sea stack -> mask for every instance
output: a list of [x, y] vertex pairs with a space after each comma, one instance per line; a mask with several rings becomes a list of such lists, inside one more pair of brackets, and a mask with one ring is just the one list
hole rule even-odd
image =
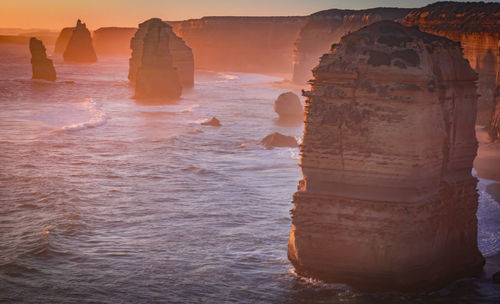
[[52, 60], [47, 58], [46, 49], [42, 41], [32, 37], [30, 40], [29, 46], [32, 58], [31, 57], [32, 71], [32, 79], [42, 79], [52, 81], [56, 81], [56, 72]]
[[177, 70], [181, 84], [184, 88], [188, 88], [194, 86], [194, 63], [193, 54], [191, 48], [187, 46], [185, 42], [172, 31], [172, 27], [158, 18], [152, 18], [140, 24], [139, 28], [130, 42], [130, 47], [132, 50], [132, 55], [129, 62], [129, 80], [135, 84], [137, 71], [141, 65], [143, 55], [144, 39], [151, 26], [157, 27], [161, 25], [163, 33], [168, 36], [168, 50], [172, 59], [172, 64]]
[[280, 94], [274, 104], [274, 110], [279, 116], [281, 120], [290, 121], [298, 121], [302, 122], [303, 118], [304, 110], [299, 98], [295, 93], [291, 92], [287, 92]]
[[91, 35], [89, 31], [86, 27], [85, 23], [82, 23], [80, 19], [78, 19], [76, 27], [73, 29], [71, 37], [67, 45], [63, 55], [64, 60], [70, 62], [91, 63], [97, 61], [97, 57], [93, 45]]
[[347, 283], [362, 290], [424, 291], [439, 288], [456, 279], [474, 274], [481, 270], [484, 260], [477, 246], [477, 179], [471, 175], [472, 163], [477, 151], [475, 132], [477, 75], [463, 57], [458, 43], [389, 21], [380, 21], [343, 37], [340, 44], [333, 45], [330, 53], [323, 55], [318, 66], [314, 69], [311, 90], [306, 92], [305, 127], [300, 160], [303, 177], [293, 198], [292, 227], [287, 255], [299, 274], [329, 282]]
[[150, 25], [143, 40], [142, 55], [140, 65], [137, 70], [135, 82], [135, 97], [139, 99], [144, 98], [157, 98], [176, 99], [180, 97], [182, 92], [182, 88], [177, 71], [173, 64], [169, 46], [171, 36], [169, 33], [171, 30], [170, 26], [159, 19], [155, 19]]
[[59, 54], [63, 54], [67, 47], [68, 43], [71, 38], [73, 31], [76, 28], [72, 27], [66, 27], [61, 30], [61, 31], [57, 38], [56, 42], [55, 43], [54, 53]]

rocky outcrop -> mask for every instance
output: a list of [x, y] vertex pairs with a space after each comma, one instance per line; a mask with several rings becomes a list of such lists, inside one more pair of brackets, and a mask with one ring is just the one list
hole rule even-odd
[[306, 17], [204, 17], [200, 19], [194, 19], [176, 22], [169, 22], [172, 26], [175, 33], [179, 36], [192, 48], [195, 60], [196, 69], [201, 69], [221, 71], [232, 71], [262, 73], [269, 73], [273, 72], [286, 73], [291, 72], [291, 64], [293, 44], [300, 29], [306, 21]]
[[453, 280], [480, 271], [484, 260], [477, 246], [477, 180], [470, 174], [477, 147], [475, 128], [477, 76], [463, 57], [458, 43], [392, 22], [382, 21], [345, 36], [322, 59], [313, 72], [311, 91], [307, 91], [305, 126], [300, 162], [303, 178], [293, 199], [292, 226], [287, 255], [299, 274], [332, 282], [348, 283], [362, 290], [394, 290], [407, 291], [436, 289]]
[[465, 3], [459, 2], [438, 2], [410, 12], [404, 19], [403, 24], [408, 25], [416, 25], [423, 31], [442, 36], [461, 43], [464, 56], [470, 63], [471, 67], [479, 74], [478, 89], [478, 124], [487, 125], [494, 107], [494, 97], [499, 64], [498, 61], [500, 34], [500, 3], [469, 2]]
[[182, 92], [182, 88], [177, 71], [173, 64], [173, 60], [170, 52], [171, 30], [170, 26], [159, 19], [152, 19], [142, 40], [141, 57], [140, 65], [137, 70], [135, 82], [135, 97], [139, 99], [144, 98], [153, 98], [176, 99], [180, 97]]
[[302, 120], [304, 112], [302, 105], [299, 98], [295, 93], [291, 92], [287, 92], [280, 94], [274, 104], [274, 108], [275, 112], [279, 115], [280, 119], [285, 120]]
[[201, 125], [211, 126], [215, 126], [217, 127], [222, 126], [222, 125], [219, 120], [215, 117], [212, 117], [212, 119], [208, 121], [204, 122], [201, 123]]
[[55, 45], [54, 53], [59, 54], [63, 54], [71, 38], [73, 31], [76, 27], [66, 27], [61, 30], [61, 31], [59, 35], [56, 40]]
[[375, 8], [364, 10], [344, 10], [334, 9], [317, 12], [309, 16], [306, 24], [300, 31], [294, 44], [293, 57], [293, 74], [292, 79], [295, 83], [304, 84], [312, 78], [312, 69], [318, 62], [318, 58], [329, 50], [332, 44], [338, 42], [342, 36], [348, 33], [359, 29], [362, 27], [381, 20], [393, 20], [402, 18], [411, 10], [399, 8]]
[[75, 28], [73, 29], [71, 37], [69, 41], [63, 54], [64, 61], [74, 62], [85, 63], [97, 62], [97, 57], [94, 50], [92, 40], [90, 33], [85, 24], [78, 20]]
[[173, 32], [171, 26], [157, 18], [152, 18], [140, 24], [139, 28], [130, 42], [130, 47], [132, 50], [132, 55], [129, 62], [129, 73], [128, 78], [133, 84], [136, 80], [136, 73], [140, 66], [143, 54], [144, 40], [146, 34], [151, 26], [159, 26], [159, 23], [164, 23], [162, 32], [168, 36], [168, 51], [172, 59], [173, 66], [177, 69], [181, 83], [184, 88], [188, 88], [194, 86], [194, 67], [193, 54], [190, 47], [186, 45], [186, 43]]
[[52, 81], [56, 81], [56, 72], [52, 60], [48, 59], [46, 53], [46, 49], [42, 41], [32, 37], [30, 40], [29, 46], [32, 58], [31, 57], [32, 71], [32, 79], [42, 79]]
[[130, 56], [131, 51], [130, 48], [130, 43], [131, 39], [137, 31], [137, 28], [115, 27], [104, 27], [98, 29], [94, 31], [92, 36], [93, 40], [94, 46], [95, 51], [98, 56]]
[[496, 105], [492, 113], [492, 114], [488, 128], [488, 133], [491, 140], [491, 141], [496, 142], [496, 141], [500, 142], [500, 84], [496, 89], [496, 95], [495, 93], [496, 101]]
[[276, 147], [291, 147], [295, 148], [298, 147], [297, 140], [293, 137], [284, 135], [278, 132], [276, 132], [267, 136], [261, 140], [260, 144], [264, 146], [267, 149], [272, 149]]

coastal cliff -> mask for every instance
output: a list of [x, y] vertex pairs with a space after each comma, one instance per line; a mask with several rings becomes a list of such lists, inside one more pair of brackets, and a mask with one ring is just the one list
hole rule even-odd
[[31, 59], [32, 69], [32, 79], [42, 79], [52, 81], [56, 81], [56, 72], [52, 60], [48, 59], [46, 53], [46, 49], [42, 41], [32, 37], [29, 43], [30, 52], [32, 57]]
[[381, 20], [393, 20], [402, 18], [411, 10], [400, 8], [375, 8], [364, 10], [344, 10], [334, 9], [317, 12], [309, 16], [307, 22], [300, 31], [294, 44], [293, 55], [293, 73], [292, 80], [296, 83], [303, 84], [312, 78], [312, 69], [318, 62], [319, 57], [328, 51], [333, 43], [337, 43], [341, 37], [348, 33], [359, 29], [362, 27]]
[[91, 35], [85, 24], [78, 20], [76, 26], [73, 30], [70, 38], [63, 55], [64, 60], [70, 62], [89, 63], [97, 61], [97, 57], [94, 50]]
[[157, 18], [152, 18], [140, 24], [138, 29], [133, 37], [130, 41], [130, 47], [132, 50], [132, 54], [129, 63], [129, 73], [128, 78], [133, 84], [136, 80], [136, 75], [143, 59], [143, 54], [144, 40], [147, 33], [151, 26], [160, 26], [159, 22], [164, 23], [164, 26], [162, 32], [169, 36], [168, 39], [168, 48], [169, 56], [171, 56], [173, 65], [177, 70], [181, 83], [184, 88], [192, 87], [194, 84], [194, 63], [193, 54], [191, 48], [187, 46], [183, 39], [179, 38], [172, 30], [171, 26]]
[[204, 18], [173, 22], [169, 22], [172, 26], [175, 33], [179, 36], [192, 48], [195, 60], [196, 69], [202, 69], [222, 71], [252, 72], [257, 73], [290, 73], [292, 67], [291, 63], [292, 59], [293, 44], [300, 29], [305, 23], [307, 17], [202, 17]]
[[[144, 29], [144, 38], [140, 39], [141, 51], [140, 62], [135, 77], [135, 97], [139, 99], [146, 98], [156, 98], [175, 99], [180, 97], [182, 92], [182, 88], [177, 71], [173, 64], [173, 59], [171, 54], [169, 45], [172, 38], [172, 34], [171, 27], [159, 19], [151, 19], [146, 22], [148, 26], [141, 25]], [[138, 41], [135, 36], [133, 43]]]
[[455, 2], [438, 2], [410, 12], [404, 19], [403, 24], [418, 26], [420, 30], [460, 42], [463, 49], [464, 57], [469, 61], [471, 66], [479, 74], [478, 89], [478, 111], [477, 124], [487, 125], [494, 109], [496, 78], [499, 66], [498, 61], [500, 34], [500, 3], [469, 2], [465, 3]]
[[93, 35], [92, 35], [94, 47], [96, 54], [100, 56], [130, 56], [130, 40], [134, 35], [138, 28], [116, 27], [104, 27], [93, 31]]
[[484, 260], [477, 246], [477, 179], [471, 175], [472, 165], [477, 149], [475, 130], [477, 75], [463, 57], [458, 43], [389, 21], [381, 21], [345, 36], [322, 59], [315, 69], [310, 91], [303, 93], [307, 97], [303, 143], [300, 148], [300, 162], [303, 178], [293, 199], [292, 226], [287, 255], [299, 274], [331, 282], [346, 283], [363, 290], [383, 290], [416, 291], [437, 289], [454, 280], [480, 271]]

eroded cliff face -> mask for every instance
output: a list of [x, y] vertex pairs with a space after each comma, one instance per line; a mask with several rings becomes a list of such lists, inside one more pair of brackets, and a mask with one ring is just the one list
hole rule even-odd
[[174, 22], [169, 22], [177, 35], [181, 37], [193, 50], [196, 68], [209, 70], [266, 73], [291, 73], [291, 64], [293, 44], [300, 29], [305, 23], [306, 17], [203, 17], [205, 18]]
[[477, 247], [477, 180], [470, 174], [477, 147], [475, 132], [477, 75], [463, 58], [458, 43], [384, 20], [346, 36], [325, 55], [314, 70], [311, 91], [307, 92], [305, 127], [300, 162], [303, 178], [293, 199], [292, 222], [288, 256], [299, 274], [332, 282], [347, 283], [364, 290], [394, 290], [407, 291], [436, 289], [455, 279], [475, 273], [482, 268], [483, 259]]
[[398, 8], [376, 8], [364, 10], [341, 10], [335, 9], [323, 11], [310, 15], [306, 24], [300, 31], [294, 44], [293, 55], [293, 81], [299, 84], [304, 84], [312, 78], [312, 69], [317, 65], [319, 57], [328, 51], [333, 43], [337, 43], [341, 37], [350, 32], [355, 31], [364, 26], [383, 20], [393, 20], [402, 18], [411, 10]]
[[32, 79], [42, 79], [52, 81], [56, 81], [56, 72], [52, 60], [48, 59], [46, 53], [46, 49], [42, 41], [32, 37], [30, 40], [29, 46], [32, 58], [31, 57], [32, 71]]
[[496, 76], [498, 72], [498, 58], [500, 35], [500, 3], [479, 3], [471, 2], [467, 3], [453, 2], [438, 2], [413, 11], [404, 18], [403, 25], [416, 25], [423, 31], [442, 36], [461, 43], [464, 56], [470, 63], [471, 67], [479, 74], [478, 90], [479, 98], [477, 123], [483, 125], [487, 125], [490, 119], [494, 105], [496, 82]]
[[71, 38], [73, 31], [76, 27], [66, 27], [61, 30], [61, 31], [59, 35], [56, 40], [55, 45], [54, 53], [59, 54], [63, 54], [66, 49], [68, 43]]
[[166, 23], [157, 18], [152, 18], [140, 24], [138, 29], [134, 36], [130, 41], [130, 47], [132, 50], [132, 55], [129, 61], [129, 73], [128, 78], [133, 84], [136, 80], [136, 74], [141, 64], [143, 56], [144, 39], [151, 26], [160, 26], [158, 22], [165, 23], [162, 32], [169, 36], [168, 38], [169, 56], [171, 56], [173, 65], [177, 70], [181, 83], [184, 88], [188, 88], [194, 86], [194, 62], [193, 53], [190, 47], [179, 37], [172, 31], [172, 27]]
[[146, 28], [144, 38], [140, 40], [141, 48], [141, 52], [140, 63], [137, 69], [135, 81], [135, 97], [139, 99], [150, 98], [154, 98], [175, 99], [180, 97], [182, 92], [182, 88], [177, 71], [173, 64], [173, 59], [170, 50], [170, 42], [172, 38], [172, 34], [171, 27], [159, 19], [150, 19]]
[[64, 61], [74, 62], [85, 63], [97, 62], [97, 57], [93, 45], [91, 35], [85, 24], [78, 20], [76, 26], [73, 31], [65, 50], [63, 54]]
[[98, 29], [94, 31], [92, 36], [95, 50], [97, 55], [110, 56], [130, 56], [131, 51], [130, 48], [130, 41], [136, 32], [138, 28], [112, 27], [104, 27]]

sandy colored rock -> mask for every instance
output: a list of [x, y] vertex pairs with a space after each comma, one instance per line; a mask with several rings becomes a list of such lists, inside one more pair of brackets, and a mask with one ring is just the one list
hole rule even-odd
[[69, 62], [90, 63], [97, 61], [97, 57], [94, 50], [91, 35], [85, 24], [78, 20], [76, 26], [73, 30], [70, 38], [63, 55], [64, 60]]
[[264, 146], [267, 149], [272, 149], [276, 147], [294, 147], [294, 148], [298, 147], [297, 140], [293, 137], [291, 136], [287, 136], [277, 132], [276, 132], [267, 136], [261, 140], [260, 144]]
[[280, 119], [287, 120], [303, 120], [304, 110], [301, 103], [299, 97], [295, 93], [291, 92], [286, 92], [281, 94], [280, 94], [274, 104], [274, 108], [275, 112], [279, 115]]
[[158, 19], [155, 19], [150, 25], [143, 40], [141, 64], [137, 70], [135, 85], [135, 97], [139, 99], [144, 98], [155, 98], [176, 99], [180, 97], [182, 92], [182, 88], [177, 71], [173, 64], [169, 46], [171, 35], [168, 33], [171, 31], [170, 26]]
[[332, 282], [346, 283], [362, 290], [426, 291], [439, 288], [452, 281], [481, 271], [484, 260], [477, 246], [477, 179], [470, 174], [477, 147], [475, 128], [477, 75], [463, 57], [458, 43], [392, 22], [382, 21], [345, 36], [321, 60], [314, 73], [311, 90], [307, 92], [305, 126], [300, 162], [303, 178], [293, 199], [292, 224], [288, 252], [288, 257], [299, 274]]
[[211, 126], [215, 126], [217, 127], [222, 126], [222, 125], [219, 120], [215, 117], [212, 117], [212, 119], [208, 121], [201, 123], [201, 125]]
[[51, 81], [56, 81], [56, 72], [52, 60], [48, 59], [46, 53], [46, 49], [42, 41], [32, 37], [30, 40], [29, 46], [32, 58], [31, 57], [32, 71], [32, 79], [43, 79]]
[[[165, 23], [163, 31], [168, 35], [169, 41], [169, 52], [172, 59], [172, 64], [177, 70], [181, 84], [184, 88], [188, 88], [194, 86], [194, 63], [193, 54], [191, 48], [186, 45], [186, 43], [173, 32], [171, 26]], [[156, 26], [160, 23], [164, 23], [161, 19], [156, 18], [152, 18], [140, 24], [138, 29], [133, 37], [130, 41], [130, 47], [132, 50], [132, 54], [129, 63], [129, 73], [128, 78], [133, 84], [136, 80], [136, 75], [141, 63], [144, 44], [144, 39], [148, 31], [151, 26]]]

